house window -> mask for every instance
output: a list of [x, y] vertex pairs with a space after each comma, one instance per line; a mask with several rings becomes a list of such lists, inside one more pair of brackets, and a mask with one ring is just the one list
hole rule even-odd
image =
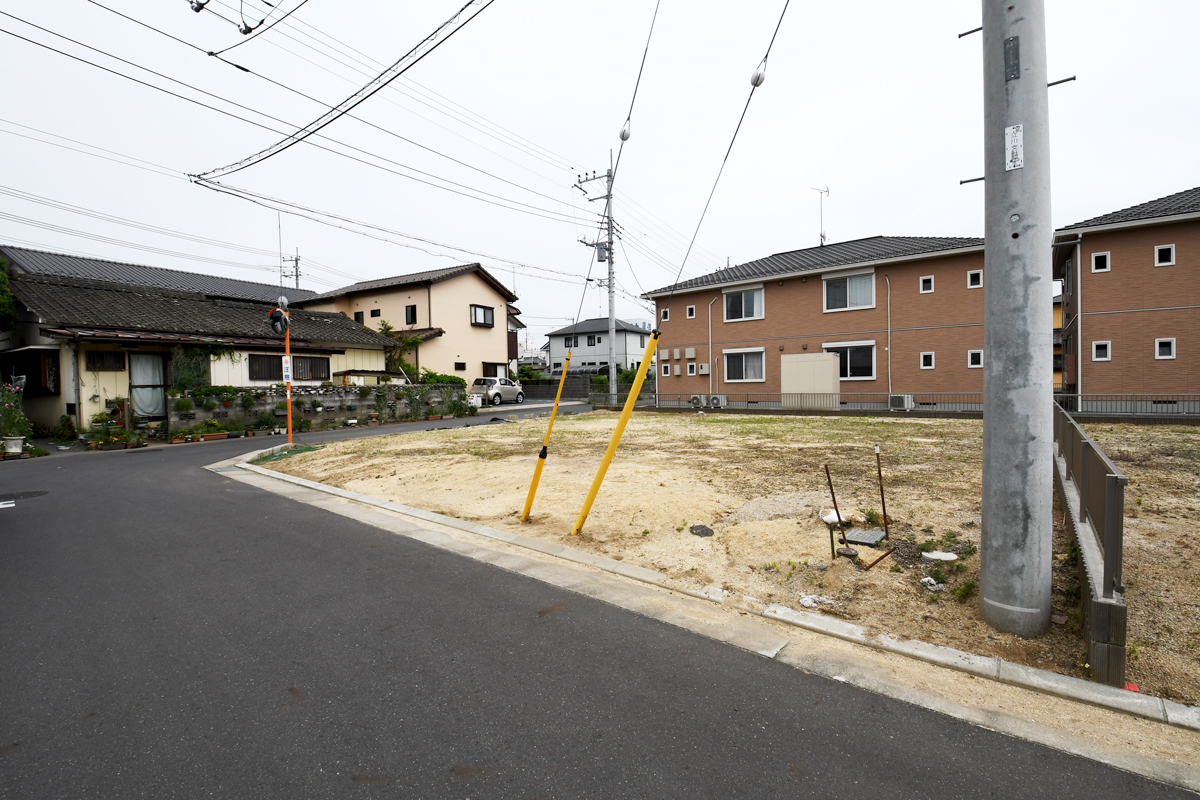
[[661, 321], [669, 321], [669, 308], [663, 308], [660, 312], [660, 317]]
[[125, 371], [125, 353], [120, 351], [97, 351], [87, 350], [86, 355], [86, 370], [91, 371]]
[[417, 309], [416, 305], [406, 305], [405, 310], [405, 325], [415, 325], [417, 322]]
[[471, 318], [471, 325], [475, 326], [490, 327], [494, 327], [494, 311], [492, 307], [481, 306], [472, 304], [470, 307]]
[[1111, 361], [1111, 341], [1094, 341], [1092, 344], [1092, 361]]
[[1068, 260], [1065, 265], [1063, 284], [1063, 291], [1064, 295], [1069, 296], [1071, 293], [1072, 279], [1072, 264], [1070, 260]]
[[250, 380], [282, 382], [282, 361], [279, 355], [250, 354], [248, 357], [249, 375]]
[[867, 341], [828, 343], [822, 344], [823, 352], [836, 353], [840, 356], [840, 378], [844, 380], [875, 380], [875, 354], [876, 349], [874, 340]]
[[[760, 348], [755, 349], [742, 349], [730, 351], [723, 351], [725, 364], [725, 382], [765, 382], [764, 367], [764, 351]], [[689, 368], [695, 364], [688, 364]]]
[[647, 338], [642, 333], [639, 337], [639, 347], [644, 348], [646, 343], [645, 339]]
[[968, 368], [982, 368], [983, 363], [982, 361], [983, 351], [981, 350], [968, 350]]
[[326, 357], [292, 356], [293, 379], [298, 381], [307, 380], [318, 381], [330, 379], [330, 359]]
[[1175, 347], [1176, 338], [1161, 338], [1155, 340], [1155, 356], [1156, 360], [1164, 360], [1175, 359], [1176, 356]]
[[969, 270], [967, 273], [967, 285], [968, 289], [982, 288], [983, 284], [983, 270]]
[[356, 311], [358, 312], [354, 312], [354, 321], [360, 324], [364, 323], [364, 312], [360, 311]]
[[1154, 248], [1155, 255], [1154, 266], [1170, 266], [1175, 264], [1175, 244], [1168, 245], [1159, 245]]
[[602, 343], [602, 337], [600, 336], [596, 336], [596, 345], [601, 345]]
[[934, 293], [934, 276], [922, 276], [920, 279], [920, 293], [924, 294], [926, 293]]
[[732, 321], [763, 318], [763, 290], [759, 288], [729, 292], [724, 293], [725, 307], [725, 321]]
[[587, 346], [591, 347], [598, 345], [598, 338], [594, 335], [587, 335]]
[[375, 318], [379, 318], [381, 315], [381, 309], [376, 308], [370, 310], [370, 317]]
[[562, 366], [562, 362], [554, 362], [553, 365], [553, 369], [560, 369]]
[[688, 376], [694, 376], [697, 374], [696, 369], [697, 368], [695, 363], [687, 363], [687, 372]]
[[1110, 252], [1091, 253], [1091, 272], [1095, 273], [1100, 272], [1106, 272], [1110, 271]]
[[873, 308], [875, 304], [874, 293], [874, 274], [868, 274], [825, 280], [825, 312], [863, 308]]
[[670, 377], [671, 372], [670, 363], [665, 363], [661, 365], [661, 377]]
[[692, 319], [696, 317], [695, 305], [688, 305], [686, 308], [686, 319]]
[[935, 352], [922, 352], [920, 355], [920, 368], [923, 370], [931, 370], [935, 368]]
[[466, 371], [467, 367], [466, 362], [454, 362], [454, 367], [455, 371]]

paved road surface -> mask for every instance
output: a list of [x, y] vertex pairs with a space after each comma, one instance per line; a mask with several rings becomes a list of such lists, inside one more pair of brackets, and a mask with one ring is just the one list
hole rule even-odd
[[357, 797], [650, 798], [803, 797], [826, 798], [1160, 798], [1184, 793], [1098, 764], [1004, 736], [813, 675], [577, 595], [284, 499], [200, 469], [206, 464], [265, 444], [255, 439], [0, 463], [0, 492], [49, 491], [0, 512], [0, 798], [353, 798]]

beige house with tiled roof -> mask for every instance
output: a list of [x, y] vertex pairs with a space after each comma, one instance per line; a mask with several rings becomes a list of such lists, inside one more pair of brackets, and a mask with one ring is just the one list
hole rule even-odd
[[299, 305], [308, 310], [341, 313], [376, 331], [384, 320], [398, 331], [422, 338], [422, 342], [407, 358], [418, 368], [461, 377], [470, 382], [482, 376], [507, 376], [510, 362], [515, 358], [515, 336], [510, 336], [509, 310], [518, 297], [478, 263], [361, 282], [303, 300]]

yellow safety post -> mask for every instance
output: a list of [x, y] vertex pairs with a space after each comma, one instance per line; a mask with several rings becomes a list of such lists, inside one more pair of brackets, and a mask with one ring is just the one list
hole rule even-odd
[[661, 333], [655, 329], [652, 333], [636, 376], [612, 437], [599, 469], [572, 531], [572, 535], [577, 535], [582, 529], [624, 432], [642, 385], [658, 340]]
[[552, 428], [555, 420], [569, 366], [571, 355], [569, 350], [566, 356], [554, 405], [551, 414], [543, 446], [540, 452], [525, 506], [521, 518], [522, 522], [527, 522], [547, 455]]

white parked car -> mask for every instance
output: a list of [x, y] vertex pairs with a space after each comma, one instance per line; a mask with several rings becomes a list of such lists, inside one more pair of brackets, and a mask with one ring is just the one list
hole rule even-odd
[[468, 394], [479, 398], [480, 405], [487, 404], [497, 406], [506, 401], [510, 401], [519, 404], [524, 402], [523, 388], [519, 382], [515, 382], [507, 378], [482, 377], [476, 379], [468, 390]]

